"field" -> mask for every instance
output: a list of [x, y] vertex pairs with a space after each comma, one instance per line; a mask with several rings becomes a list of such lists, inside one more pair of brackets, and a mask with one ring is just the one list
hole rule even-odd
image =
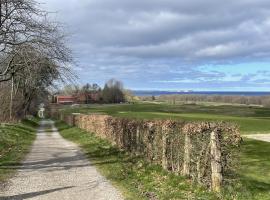
[[191, 104], [179, 105], [157, 104], [149, 104], [134, 104], [112, 105], [96, 105], [76, 107], [67, 107], [63, 109], [64, 112], [75, 113], [103, 113], [108, 114], [113, 116], [126, 117], [132, 117], [144, 119], [152, 119], [156, 118], [163, 119], [175, 119], [193, 121], [209, 121], [213, 120], [222, 121], [227, 121], [238, 124], [242, 133], [245, 134], [266, 133], [270, 132], [270, 108], [257, 107], [251, 106], [243, 106], [221, 105], [223, 106], [215, 105], [199, 105]]
[[[270, 133], [270, 108], [242, 106], [222, 105], [177, 105], [155, 104], [125, 104], [121, 105], [95, 105], [76, 107], [67, 106], [61, 111], [71, 113], [105, 113], [113, 116], [126, 117], [133, 117], [143, 119], [151, 119], [155, 118], [164, 119], [195, 120], [210, 120], [227, 121], [238, 124], [240, 127], [241, 133], [245, 134], [256, 133]], [[246, 139], [244, 139], [240, 156], [241, 165], [238, 170], [238, 184], [231, 188], [227, 188], [225, 194], [236, 194], [235, 199], [254, 199], [263, 200], [270, 199], [270, 172], [269, 174], [270, 162], [269, 158], [270, 152], [270, 147], [269, 143]], [[73, 134], [65, 136], [70, 137], [77, 142], [83, 144], [78, 135]], [[104, 174], [107, 176], [114, 176], [106, 170], [106, 164], [101, 165], [105, 170]], [[201, 198], [211, 199], [212, 195], [210, 194], [204, 194], [208, 197]], [[148, 175], [147, 177], [143, 177], [143, 179], [149, 179]], [[90, 159], [94, 155], [89, 155]], [[155, 184], [154, 182], [145, 184]], [[128, 185], [124, 180], [124, 184]], [[200, 195], [201, 193], [192, 195]], [[134, 173], [133, 171], [129, 173]]]

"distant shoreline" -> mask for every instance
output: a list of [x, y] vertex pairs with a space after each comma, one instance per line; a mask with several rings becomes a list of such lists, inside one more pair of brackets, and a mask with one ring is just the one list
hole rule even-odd
[[136, 90], [132, 90], [133, 94], [137, 96], [151, 96], [170, 95], [175, 95], [179, 94], [184, 95], [210, 95], [235, 96], [270, 96], [270, 92], [253, 92], [255, 91], [250, 92], [242, 91], [244, 92], [238, 91], [158, 91]]

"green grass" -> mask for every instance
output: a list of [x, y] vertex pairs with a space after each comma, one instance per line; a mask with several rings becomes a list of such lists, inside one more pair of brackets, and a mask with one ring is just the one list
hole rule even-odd
[[20, 123], [14, 124], [4, 124], [0, 125], [0, 182], [7, 180], [15, 171], [15, 169], [12, 169], [12, 166], [16, 166], [20, 164], [20, 162], [24, 157], [29, 150], [31, 145], [35, 138], [36, 134], [35, 134], [38, 123], [36, 119], [34, 120], [24, 120]]
[[245, 196], [252, 197], [251, 199], [258, 200], [270, 200], [270, 161], [269, 157], [270, 153], [270, 144], [266, 142], [258, 141], [254, 140], [246, 139], [243, 144], [241, 148], [242, 148], [241, 155], [241, 166], [239, 172], [241, 179], [242, 184], [244, 188], [242, 188], [243, 192]]
[[67, 139], [79, 144], [85, 152], [92, 164], [96, 166], [102, 174], [110, 180], [118, 188], [119, 188], [127, 199], [147, 199], [150, 197], [155, 197], [158, 199], [202, 199], [208, 200], [215, 199], [258, 200], [270, 200], [270, 161], [269, 157], [270, 153], [270, 147], [269, 143], [246, 139], [243, 143], [240, 156], [240, 167], [236, 172], [237, 176], [234, 184], [226, 187], [222, 193], [218, 195], [207, 191], [206, 189], [195, 185], [183, 177], [166, 172], [156, 165], [148, 164], [142, 158], [129, 155], [113, 146], [107, 141], [99, 138], [78, 128], [70, 127], [60, 121], [55, 124], [60, 128], [62, 136]]
[[62, 112], [71, 113], [102, 113], [120, 117], [128, 117], [146, 119], [156, 119], [154, 118], [163, 119], [176, 119], [192, 121], [226, 121], [238, 124], [242, 133], [244, 134], [257, 133], [270, 133], [270, 108], [250, 106], [217, 105], [199, 105], [191, 104], [179, 105], [157, 104], [149, 104], [137, 104], [109, 105], [96, 105], [84, 106], [72, 108], [68, 106], [63, 109], [62, 108]]
[[154, 119], [152, 118], [166, 119], [170, 118], [171, 119], [180, 119], [188, 121], [225, 121], [230, 122], [236, 124], [240, 127], [241, 132], [245, 134], [258, 133], [262, 133], [266, 132], [270, 133], [270, 120], [266, 119], [261, 119], [249, 117], [245, 117], [225, 116], [212, 114], [198, 113], [176, 113], [154, 112], [134, 112], [130, 113], [129, 112], [125, 113], [120, 113], [115, 116], [126, 117], [132, 117], [144, 119]]

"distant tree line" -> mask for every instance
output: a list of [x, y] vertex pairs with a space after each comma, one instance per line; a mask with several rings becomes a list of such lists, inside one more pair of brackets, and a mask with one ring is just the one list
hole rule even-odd
[[1, 0], [0, 3], [0, 121], [5, 120], [9, 120], [21, 118], [28, 114], [32, 114], [36, 112], [37, 105], [47, 99], [48, 93], [48, 89], [54, 85], [55, 80], [64, 80], [73, 76], [69, 67], [72, 62], [71, 52], [65, 45], [66, 38], [62, 30], [61, 26], [57, 23], [49, 20], [48, 13], [40, 8], [40, 4], [33, 0]]
[[125, 102], [129, 99], [132, 94], [123, 89], [125, 88], [124, 87], [122, 82], [115, 79], [110, 79], [110, 80], [106, 82], [103, 88], [101, 88], [98, 84], [94, 83], [95, 84], [90, 84], [88, 83], [82, 86], [74, 85], [67, 85], [61, 90], [57, 91], [56, 95], [57, 94], [68, 95], [75, 97], [78, 103], [86, 103], [84, 104], [93, 103], [121, 103]]
[[[165, 101], [172, 104], [176, 104], [179, 102], [189, 103], [202, 102], [212, 102], [221, 103], [238, 104], [253, 105], [257, 105], [270, 106], [270, 96], [247, 96], [217, 95], [160, 95], [162, 96], [157, 96], [155, 99], [159, 101]], [[153, 100], [153, 97], [148, 96], [150, 97], [143, 97], [144, 100]]]

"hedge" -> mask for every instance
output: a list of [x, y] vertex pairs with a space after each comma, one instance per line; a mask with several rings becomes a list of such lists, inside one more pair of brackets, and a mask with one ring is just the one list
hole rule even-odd
[[190, 178], [195, 182], [210, 188], [214, 191], [218, 191], [228, 182], [233, 180], [233, 173], [237, 165], [239, 148], [241, 139], [238, 127], [232, 124], [223, 122], [188, 122], [168, 120], [140, 120], [114, 117], [106, 115], [96, 114], [87, 115], [81, 114], [66, 115], [60, 114], [59, 118], [72, 126], [76, 126], [89, 132], [94, 133], [98, 136], [107, 139], [120, 148], [135, 155], [144, 155], [149, 162], [160, 165], [166, 170], [170, 171], [177, 174], [186, 176]]

